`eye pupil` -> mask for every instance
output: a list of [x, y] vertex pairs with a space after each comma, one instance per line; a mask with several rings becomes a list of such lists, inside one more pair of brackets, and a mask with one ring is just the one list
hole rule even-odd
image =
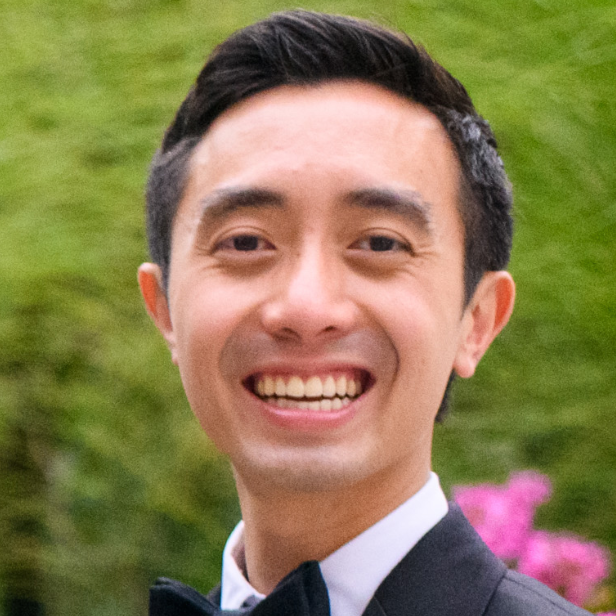
[[369, 240], [370, 249], [374, 251], [388, 251], [393, 249], [395, 245], [395, 240], [384, 236], [372, 236]]
[[259, 238], [256, 236], [247, 235], [244, 235], [233, 238], [234, 249], [240, 251], [247, 251], [256, 250], [258, 247]]

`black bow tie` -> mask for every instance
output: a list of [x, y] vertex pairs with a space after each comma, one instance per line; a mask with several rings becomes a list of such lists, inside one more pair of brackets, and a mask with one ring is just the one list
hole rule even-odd
[[253, 616], [330, 616], [329, 599], [326, 586], [317, 561], [309, 561], [301, 565], [284, 578], [271, 593], [254, 607], [237, 610], [222, 610], [207, 598], [188, 586], [172, 580], [160, 578], [150, 590], [150, 607], [149, 616], [244, 616], [248, 615]]

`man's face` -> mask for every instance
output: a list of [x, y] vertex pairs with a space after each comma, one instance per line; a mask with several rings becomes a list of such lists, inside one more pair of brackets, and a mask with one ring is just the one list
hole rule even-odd
[[[170, 346], [192, 408], [209, 437], [227, 455], [241, 479], [298, 490], [332, 489], [370, 479], [424, 482], [429, 468], [433, 422], [451, 370], [475, 365], [467, 345], [473, 317], [463, 306], [463, 232], [457, 206], [459, 165], [450, 142], [436, 117], [424, 108], [377, 87], [360, 83], [333, 83], [312, 87], [283, 87], [254, 96], [228, 110], [215, 121], [192, 156], [188, 185], [174, 223], [167, 313], [156, 319]], [[167, 311], [161, 293], [159, 313]]]

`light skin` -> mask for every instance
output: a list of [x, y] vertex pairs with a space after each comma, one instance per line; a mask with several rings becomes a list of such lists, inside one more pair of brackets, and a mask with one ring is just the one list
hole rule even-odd
[[[440, 122], [427, 109], [371, 84], [341, 82], [312, 87], [282, 87], [254, 96], [224, 112], [206, 133], [192, 157], [188, 185], [174, 221], [169, 289], [162, 289], [160, 268], [148, 262], [139, 268], [139, 281], [148, 311], [164, 337], [179, 369], [190, 405], [210, 439], [232, 461], [245, 527], [245, 563], [249, 580], [257, 590], [267, 593], [289, 572], [306, 560], [322, 559], [396, 508], [424, 485], [430, 471], [433, 424], [450, 372], [470, 378], [486, 349], [511, 316], [515, 287], [508, 272], [486, 272], [469, 303], [464, 305], [463, 268], [463, 229], [458, 209], [459, 162]], [[364, 392], [338, 411], [280, 408], [255, 390], [265, 375], [277, 378], [345, 376], [360, 383]]]

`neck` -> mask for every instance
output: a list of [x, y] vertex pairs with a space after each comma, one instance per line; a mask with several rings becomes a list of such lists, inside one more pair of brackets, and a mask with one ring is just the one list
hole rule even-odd
[[359, 482], [342, 490], [294, 492], [268, 487], [264, 490], [260, 482], [249, 481], [236, 471], [235, 475], [244, 524], [244, 543], [246, 572], [252, 586], [264, 595], [270, 593], [281, 579], [303, 562], [310, 560], [320, 561], [387, 515], [423, 487], [429, 476], [429, 465], [411, 474], [407, 472], [400, 477], [371, 476], [367, 481]]

